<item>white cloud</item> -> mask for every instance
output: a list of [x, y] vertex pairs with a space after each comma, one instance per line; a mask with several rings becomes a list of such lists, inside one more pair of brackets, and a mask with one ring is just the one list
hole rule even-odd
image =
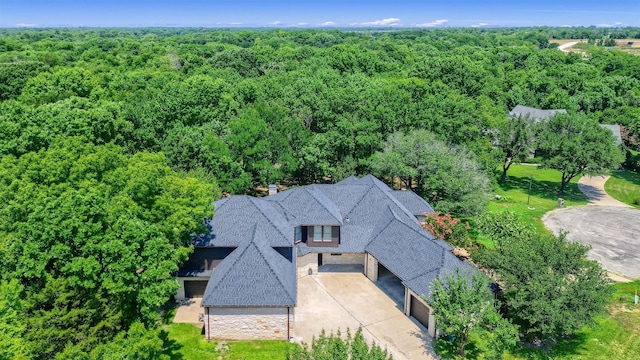
[[282, 22], [280, 21], [274, 21], [267, 24], [275, 26], [282, 24]]
[[306, 22], [300, 22], [295, 25], [300, 26], [304, 26], [309, 24]]
[[397, 25], [400, 20], [399, 18], [388, 18], [380, 20], [374, 21], [369, 22], [357, 23], [354, 25], [375, 26], [393, 26]]
[[232, 22], [228, 24], [231, 25], [235, 25], [233, 26], [237, 25], [241, 25], [244, 23], [238, 22]]
[[491, 24], [484, 22], [480, 22], [480, 23], [472, 25], [470, 26], [475, 28], [487, 26]]
[[621, 22], [616, 22], [612, 24], [605, 24], [607, 23], [601, 24], [595, 25], [598, 27], [614, 27], [621, 26], [625, 25]]
[[446, 19], [441, 19], [430, 22], [419, 24], [414, 25], [417, 27], [434, 27], [446, 24], [449, 21]]
[[35, 24], [21, 23], [17, 24], [14, 25], [17, 27], [36, 27], [39, 25]]
[[332, 26], [336, 24], [336, 23], [331, 21], [328, 21], [318, 24], [320, 26]]

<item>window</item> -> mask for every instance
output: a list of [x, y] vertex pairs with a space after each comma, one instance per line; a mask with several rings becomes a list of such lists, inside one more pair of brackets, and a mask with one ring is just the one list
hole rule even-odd
[[299, 242], [302, 241], [302, 230], [299, 226], [295, 228], [295, 232], [294, 239], [295, 242]]
[[321, 226], [317, 225], [313, 227], [314, 229], [313, 241], [316, 242], [331, 242], [332, 240], [332, 226]]

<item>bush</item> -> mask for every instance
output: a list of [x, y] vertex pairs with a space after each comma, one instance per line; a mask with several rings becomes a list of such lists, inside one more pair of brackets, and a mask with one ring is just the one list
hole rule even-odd
[[633, 155], [630, 151], [626, 151], [626, 159], [624, 165], [625, 168], [631, 171], [638, 172], [640, 169], [640, 153]]
[[436, 237], [444, 240], [454, 246], [466, 248], [470, 247], [472, 243], [469, 234], [469, 230], [470, 226], [468, 222], [462, 222], [460, 219], [452, 217], [450, 213], [442, 214], [436, 211], [435, 213], [425, 214], [425, 219], [422, 225], [424, 229], [428, 231]]

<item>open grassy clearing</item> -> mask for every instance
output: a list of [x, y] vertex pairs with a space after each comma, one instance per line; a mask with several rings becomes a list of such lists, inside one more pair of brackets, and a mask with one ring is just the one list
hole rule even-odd
[[605, 190], [609, 195], [622, 202], [640, 209], [640, 174], [628, 171], [622, 171], [618, 172], [613, 172], [608, 180], [605, 184]]
[[[559, 194], [561, 174], [557, 170], [547, 169], [540, 169], [534, 165], [512, 165], [508, 173], [507, 181], [503, 184], [499, 184], [494, 195], [499, 195], [501, 199], [492, 199], [488, 208], [488, 212], [512, 211], [519, 214], [527, 221], [542, 231], [547, 231], [540, 218], [547, 212], [557, 208], [557, 201], [559, 197], [565, 198], [565, 206], [586, 205], [588, 198], [581, 193], [577, 186], [578, 177], [574, 178], [567, 186], [564, 195]], [[533, 176], [531, 187], [531, 196], [528, 205], [527, 202], [530, 176]]]

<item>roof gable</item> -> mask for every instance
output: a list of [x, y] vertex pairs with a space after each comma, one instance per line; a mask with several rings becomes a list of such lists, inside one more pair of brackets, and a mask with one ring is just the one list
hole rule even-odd
[[264, 234], [255, 226], [252, 232], [253, 240], [242, 247], [235, 250], [216, 268], [208, 283], [202, 302], [202, 306], [296, 306], [296, 266], [294, 262], [290, 262], [273, 249], [265, 244]]
[[252, 227], [257, 226], [264, 235], [265, 242], [271, 246], [293, 246], [293, 231], [284, 215], [273, 207], [270, 202], [244, 195], [230, 197], [220, 203], [216, 202], [215, 215], [206, 222], [208, 233], [194, 237], [194, 246], [209, 246], [238, 247], [252, 241]]

